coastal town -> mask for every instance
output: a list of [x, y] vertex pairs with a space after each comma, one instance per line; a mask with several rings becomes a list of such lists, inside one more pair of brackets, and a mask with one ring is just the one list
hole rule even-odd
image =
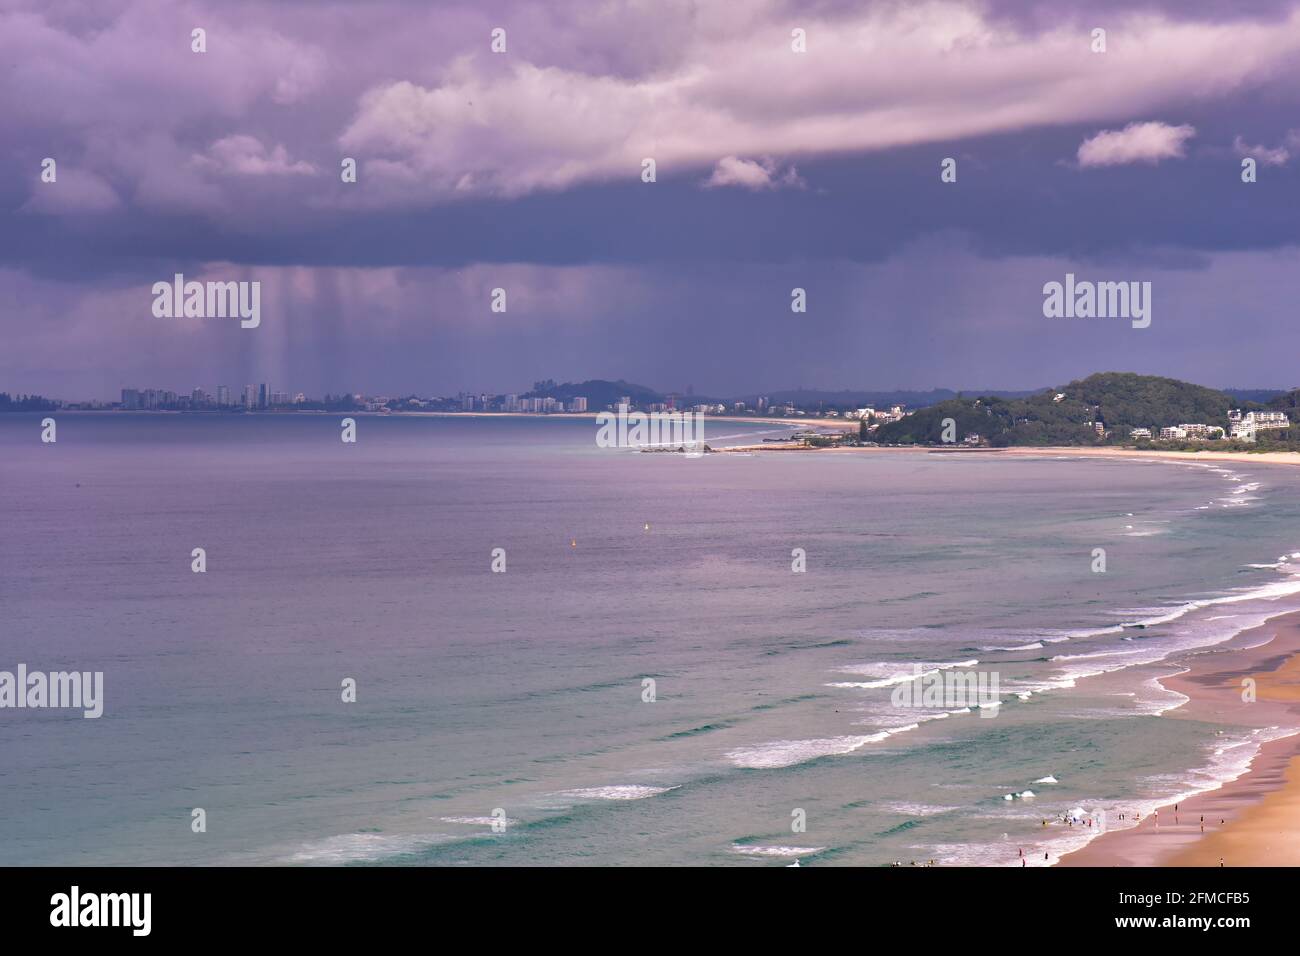
[[1292, 450], [1300, 449], [1300, 429], [1292, 430], [1292, 415], [1300, 415], [1300, 390], [1229, 393], [1171, 379], [1125, 373], [1099, 373], [1061, 387], [1033, 392], [990, 392], [969, 398], [958, 392], [906, 393], [884, 401], [871, 401], [871, 392], [793, 392], [722, 398], [695, 395], [693, 388], [664, 393], [622, 381], [593, 380], [559, 385], [552, 378], [534, 382], [531, 390], [517, 393], [459, 392], [453, 395], [375, 394], [358, 391], [317, 396], [264, 383], [194, 388], [186, 393], [158, 387], [123, 387], [117, 401], [70, 401], [0, 393], [0, 411], [178, 412], [183, 413], [264, 414], [327, 412], [386, 414], [588, 416], [621, 411], [653, 415], [692, 414], [732, 420], [798, 422], [796, 433], [783, 439], [763, 439], [767, 447], [938, 446], [969, 448], [1023, 446], [1122, 446], [1190, 450], [1198, 448]]

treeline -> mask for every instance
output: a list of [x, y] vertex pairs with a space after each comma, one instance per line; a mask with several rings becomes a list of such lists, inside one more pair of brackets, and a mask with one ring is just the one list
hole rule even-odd
[[[522, 394], [520, 398], [552, 398], [567, 403], [576, 397], [588, 398], [588, 407], [596, 411], [616, 404], [621, 397], [630, 397], [635, 405], [665, 402], [664, 395], [648, 387], [622, 381], [590, 380], [579, 383], [564, 383], [558, 385], [550, 379], [534, 383], [533, 389]], [[693, 403], [704, 400], [692, 397], [688, 400]]]
[[12, 396], [5, 392], [0, 392], [0, 412], [51, 411], [56, 410], [57, 406], [56, 402], [38, 395], [24, 395]]

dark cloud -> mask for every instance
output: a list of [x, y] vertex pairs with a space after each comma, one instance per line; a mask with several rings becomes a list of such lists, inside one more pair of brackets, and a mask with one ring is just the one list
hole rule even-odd
[[[1033, 387], [1108, 367], [1155, 371], [1217, 384], [1289, 385], [1290, 313], [1300, 158], [1260, 167], [1258, 184], [1240, 183], [1241, 142], [1276, 151], [1299, 124], [1294, 4], [943, 4], [923, 15], [905, 4], [753, 3], [750, 19], [694, 4], [179, 4], [120, 0], [107, 3], [11, 3], [0, 16], [0, 54], [10, 66], [0, 99], [6, 133], [0, 156], [0, 286], [12, 305], [1, 317], [0, 388], [107, 397], [125, 384], [206, 385], [268, 379], [285, 388], [443, 391], [523, 388], [536, 378], [618, 377], [721, 393], [785, 387]], [[148, 321], [148, 286], [175, 273], [265, 281], [268, 317], [262, 329], [161, 327]], [[1152, 330], [1043, 325], [1040, 287], [1066, 271], [1159, 281]], [[1080, 169], [1075, 156], [1086, 138], [1142, 120], [1195, 128], [1180, 158]], [[798, 169], [785, 188], [743, 189], [713, 166], [730, 155], [734, 168]], [[1126, 56], [1123, 26], [1139, 8], [1163, 17], [1143, 59]], [[1074, 46], [1092, 22], [1110, 29], [1116, 58], [1090, 61]], [[809, 61], [773, 61], [796, 21], [812, 29]], [[484, 297], [497, 284], [512, 289], [509, 323], [487, 316]], [[485, 49], [492, 25], [508, 25], [513, 60], [492, 59]], [[342, 185], [337, 163], [357, 151], [364, 182]], [[793, 317], [787, 304], [792, 285], [809, 288], [811, 313]], [[658, 183], [638, 181], [642, 152], [661, 156]], [[209, 29], [207, 58], [188, 52], [192, 26]], [[59, 158], [58, 186], [38, 182], [43, 156]], [[903, 45], [847, 55], [879, 33]], [[957, 158], [958, 182], [939, 182], [942, 158]], [[1249, 330], [1250, 353], [1232, 346], [1233, 328]]]

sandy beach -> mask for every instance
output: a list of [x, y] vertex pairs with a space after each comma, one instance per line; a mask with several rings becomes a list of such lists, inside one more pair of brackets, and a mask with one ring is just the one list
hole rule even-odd
[[[1065, 855], [1058, 866], [1300, 866], [1300, 734], [1264, 743], [1245, 774], [1217, 789], [1163, 807], [1129, 829], [1112, 829], [1076, 852]], [[1273, 619], [1223, 645], [1194, 654], [1187, 660], [1188, 670], [1160, 681], [1167, 689], [1189, 696], [1189, 702], [1161, 719], [1196, 719], [1228, 726], [1269, 728], [1300, 726], [1300, 612]], [[1255, 701], [1243, 700], [1249, 679], [1254, 681]]]
[[1018, 456], [1067, 455], [1080, 457], [1165, 459], [1169, 460], [1203, 462], [1216, 461], [1249, 464], [1300, 464], [1300, 453], [1290, 452], [1278, 452], [1204, 451], [1192, 452], [1092, 447], [1014, 447], [1001, 450], [1002, 454]]
[[[801, 449], [812, 452], [846, 454], [891, 453], [920, 454], [977, 454], [1013, 457], [1054, 457], [1065, 456], [1085, 458], [1124, 459], [1156, 459], [1193, 462], [1231, 462], [1243, 464], [1271, 464], [1300, 465], [1300, 453], [1286, 452], [1192, 452], [1153, 450], [1147, 451], [1125, 448], [1064, 446], [989, 448], [946, 448], [931, 446], [881, 446], [822, 448], [810, 448], [800, 443], [781, 442], [756, 445], [732, 446], [719, 450], [733, 452]], [[802, 423], [844, 428], [846, 423], [833, 420], [815, 420]]]

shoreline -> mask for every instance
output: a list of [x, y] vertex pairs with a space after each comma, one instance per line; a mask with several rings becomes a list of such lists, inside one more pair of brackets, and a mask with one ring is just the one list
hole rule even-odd
[[[1056, 866], [1300, 866], [1300, 732], [1264, 742], [1239, 776], [1189, 797], [1163, 804], [1136, 825], [1106, 831], [1078, 849], [1063, 855]], [[1162, 687], [1188, 697], [1187, 703], [1169, 712], [1169, 719], [1189, 719], [1241, 729], [1300, 728], [1300, 611], [1288, 611], [1239, 634], [1226, 643], [1186, 654], [1186, 670], [1157, 680]], [[1246, 678], [1255, 680], [1256, 700], [1243, 701]]]
[[1300, 452], [1283, 452], [1205, 451], [1189, 452], [1165, 450], [1154, 450], [1144, 451], [1135, 449], [1057, 446], [1038, 448], [1018, 446], [1003, 450], [1014, 457], [1050, 455], [1054, 456], [1067, 455], [1076, 457], [1125, 459], [1142, 458], [1192, 462], [1214, 461], [1265, 464], [1300, 464]]
[[1086, 446], [1016, 446], [1001, 448], [974, 447], [968, 448], [912, 445], [821, 448], [786, 442], [756, 445], [726, 446], [714, 450], [721, 452], [745, 452], [775, 450], [796, 450], [827, 454], [860, 454], [879, 453], [969, 455], [1004, 457], [1070, 457], [1120, 460], [1131, 459], [1152, 459], [1187, 462], [1232, 462], [1242, 464], [1271, 464], [1300, 465], [1300, 452], [1247, 452], [1241, 451], [1221, 452], [1207, 451], [1189, 452], [1166, 450], [1145, 451], [1129, 448], [1101, 448]]

